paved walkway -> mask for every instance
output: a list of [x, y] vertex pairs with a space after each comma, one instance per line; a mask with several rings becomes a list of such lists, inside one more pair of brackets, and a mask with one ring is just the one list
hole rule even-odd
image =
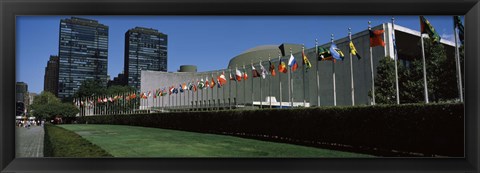
[[16, 157], [43, 157], [44, 133], [44, 128], [40, 126], [33, 126], [29, 129], [21, 127], [15, 127], [16, 135]]

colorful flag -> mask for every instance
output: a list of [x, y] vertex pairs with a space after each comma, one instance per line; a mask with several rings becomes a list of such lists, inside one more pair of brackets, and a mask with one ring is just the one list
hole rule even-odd
[[210, 86], [210, 82], [208, 81], [208, 77], [206, 77], [205, 88], [211, 87]]
[[210, 88], [212, 88], [213, 89], [216, 84], [214, 79], [213, 76], [210, 84]]
[[202, 78], [198, 84], [198, 88], [201, 89], [203, 89], [205, 86], [205, 84]]
[[344, 58], [344, 55], [342, 51], [337, 47], [335, 43], [332, 42], [330, 49], [330, 50], [332, 57], [338, 60], [342, 60], [343, 62]]
[[264, 67], [260, 62], [259, 64], [262, 72], [261, 73], [262, 78], [265, 79], [267, 74], [268, 74], [268, 73]]
[[182, 92], [183, 94], [184, 90], [181, 84], [180, 83], [178, 88], [181, 94]]
[[372, 31], [370, 28], [369, 32], [370, 38], [370, 47], [383, 46], [383, 47], [385, 46], [385, 42], [383, 41], [382, 36], [384, 32], [384, 30], [376, 30]]
[[308, 68], [309, 70], [312, 66], [306, 55], [305, 54], [303, 49], [302, 51], [303, 65], [305, 68], [307, 72], [308, 70]]
[[329, 50], [330, 49], [328, 49], [321, 47], [317, 47], [317, 51], [318, 53], [317, 57], [318, 61], [333, 61], [335, 63], [336, 61], [332, 56]]
[[235, 73], [236, 79], [237, 81], [241, 81], [243, 75], [242, 74], [240, 71], [241, 70], [236, 69], [236, 75]]
[[173, 94], [174, 90], [174, 87], [172, 85], [169, 89], [169, 95]]
[[232, 80], [236, 80], [236, 77], [235, 79], [230, 71], [229, 75], [229, 79]]
[[270, 61], [269, 62], [270, 65], [269, 70], [272, 76], [275, 76], [276, 75], [275, 68], [274, 64]]
[[151, 91], [148, 91], [148, 97], [151, 97]]
[[103, 100], [104, 103], [108, 102], [107, 98], [105, 97]]
[[463, 43], [464, 45], [464, 27], [461, 20], [460, 16], [455, 16], [453, 17], [454, 19], [454, 24], [457, 29], [458, 29], [458, 33], [459, 39], [462, 45]]
[[248, 79], [248, 76], [244, 65], [243, 69], [244, 69], [243, 75], [243, 79], [246, 80]]
[[227, 81], [225, 77], [224, 72], [222, 72], [222, 73], [218, 78], [218, 84], [222, 86], [227, 83], [225, 82]]
[[287, 73], [288, 72], [286, 66], [286, 64], [281, 60], [280, 59], [280, 63], [278, 67], [278, 71], [280, 72]]
[[182, 89], [186, 91], [187, 90], [188, 90], [186, 83], [183, 83], [182, 85]]
[[288, 66], [291, 67], [292, 72], [294, 72], [298, 67], [298, 65], [292, 53], [291, 55], [288, 62]]
[[197, 91], [197, 87], [194, 83], [193, 85], [193, 91], [196, 92]]
[[188, 90], [193, 90], [193, 84], [194, 83], [190, 82], [188, 84]]
[[358, 59], [361, 59], [361, 57], [358, 53], [353, 43], [353, 41], [350, 41], [349, 45], [350, 49], [350, 53], [355, 56], [357, 56]]
[[423, 16], [418, 16], [420, 17], [421, 33], [427, 33], [432, 41], [435, 43], [439, 43], [441, 39], [437, 32], [436, 32], [434, 28], [427, 19]]
[[260, 73], [257, 71], [253, 65], [254, 64], [251, 65], [252, 69], [252, 74], [253, 78], [260, 77]]

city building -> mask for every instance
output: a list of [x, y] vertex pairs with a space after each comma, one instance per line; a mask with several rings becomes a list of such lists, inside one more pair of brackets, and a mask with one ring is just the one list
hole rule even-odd
[[44, 82], [44, 91], [47, 91], [52, 93], [56, 96], [58, 97], [58, 90], [59, 70], [59, 58], [60, 57], [51, 55], [49, 60], [45, 69]]
[[58, 97], [61, 99], [70, 98], [80, 87], [83, 81], [88, 80], [99, 80], [102, 86], [107, 86], [108, 76], [107, 77], [108, 59], [108, 26], [102, 24], [95, 20], [73, 17], [66, 19], [62, 19], [60, 22], [59, 45], [59, 65], [58, 88]]
[[115, 85], [118, 85], [123, 86], [127, 84], [126, 82], [126, 78], [124, 72], [121, 73], [120, 72], [116, 78], [115, 76], [113, 80], [109, 80], [108, 83], [108, 87]]
[[28, 86], [26, 83], [22, 82], [16, 82], [16, 116], [25, 115], [26, 111], [27, 111], [30, 100], [29, 97]]
[[128, 30], [125, 34], [124, 73], [127, 79], [127, 84], [139, 90], [140, 88], [140, 76], [142, 70], [155, 71], [160, 71], [167, 72], [167, 35], [162, 33], [155, 29], [152, 29], [140, 27], [135, 27], [135, 28]]
[[[200, 72], [160, 72], [143, 70], [141, 78], [141, 92], [153, 92], [158, 89], [168, 89], [172, 86], [177, 88], [184, 83], [195, 82], [216, 79], [218, 75], [224, 73], [227, 80], [227, 84], [220, 88], [216, 87], [199, 90], [195, 92], [189, 91], [155, 98], [151, 97], [141, 103], [141, 109], [183, 107], [188, 107], [228, 105], [235, 105], [235, 107], [266, 106], [278, 107], [280, 105], [289, 107], [293, 101], [293, 106], [333, 106], [336, 99], [336, 105], [352, 105], [351, 78], [350, 66], [352, 62], [355, 93], [354, 97], [355, 105], [369, 105], [373, 102], [369, 95], [372, 85], [370, 58], [370, 35], [368, 29], [357, 33], [352, 33], [352, 40], [361, 58], [353, 57], [351, 62], [349, 58], [349, 39], [346, 35], [333, 41], [345, 54], [344, 62], [340, 60], [335, 63], [331, 61], [318, 61], [317, 59], [315, 47], [305, 48], [304, 52], [312, 65], [311, 69], [306, 72], [302, 71], [303, 67], [302, 60], [302, 44], [288, 44], [259, 46], [248, 50], [239, 55], [232, 58], [226, 68], [212, 71]], [[398, 58], [402, 64], [407, 64], [413, 59], [422, 58], [420, 39], [420, 32], [415, 30], [396, 25], [394, 25]], [[385, 47], [379, 46], [372, 48], [373, 72], [375, 77], [377, 67], [381, 58], [394, 58], [394, 48], [392, 35], [393, 29], [391, 22], [372, 27], [372, 30], [383, 29], [384, 31], [382, 38], [385, 43]], [[279, 59], [278, 54], [283, 62], [287, 63], [290, 56], [290, 49], [298, 65], [298, 69], [291, 73], [292, 82], [288, 82], [289, 77], [288, 73], [282, 73], [278, 72]], [[261, 73], [260, 61], [268, 72], [270, 60], [275, 67], [276, 76], [267, 75], [265, 79], [261, 77], [253, 78], [251, 64]], [[455, 48], [453, 42], [442, 39], [441, 43], [445, 47], [447, 58], [454, 60]], [[248, 79], [239, 81], [229, 80], [231, 74], [234, 78], [236, 69], [247, 73]], [[328, 49], [332, 43], [328, 42], [317, 46]], [[334, 97], [334, 87], [333, 76], [335, 76], [335, 83], [336, 97]], [[317, 68], [318, 70], [318, 87], [317, 84]]]
[[33, 101], [36, 96], [38, 96], [38, 94], [36, 93], [29, 93], [29, 101], [28, 105], [29, 105], [33, 104]]

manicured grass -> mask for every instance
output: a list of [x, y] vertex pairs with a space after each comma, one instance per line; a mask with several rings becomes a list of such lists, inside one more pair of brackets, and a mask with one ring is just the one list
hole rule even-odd
[[44, 149], [44, 156], [47, 157], [111, 157], [112, 155], [106, 152], [106, 151], [99, 147], [86, 140], [77, 134], [73, 132], [57, 126], [45, 124]]
[[73, 131], [89, 141], [99, 146], [115, 157], [372, 157], [367, 155], [338, 151], [330, 150], [287, 144], [270, 142], [220, 135], [206, 134], [154, 128], [117, 125], [93, 125], [78, 124], [74, 125], [60, 125], [64, 128]]

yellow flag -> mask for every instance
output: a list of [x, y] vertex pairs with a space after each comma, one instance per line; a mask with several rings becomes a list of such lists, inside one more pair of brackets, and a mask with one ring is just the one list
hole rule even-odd
[[350, 53], [353, 55], [357, 56], [358, 59], [361, 59], [361, 57], [358, 53], [352, 41], [351, 40], [349, 44], [350, 48]]

